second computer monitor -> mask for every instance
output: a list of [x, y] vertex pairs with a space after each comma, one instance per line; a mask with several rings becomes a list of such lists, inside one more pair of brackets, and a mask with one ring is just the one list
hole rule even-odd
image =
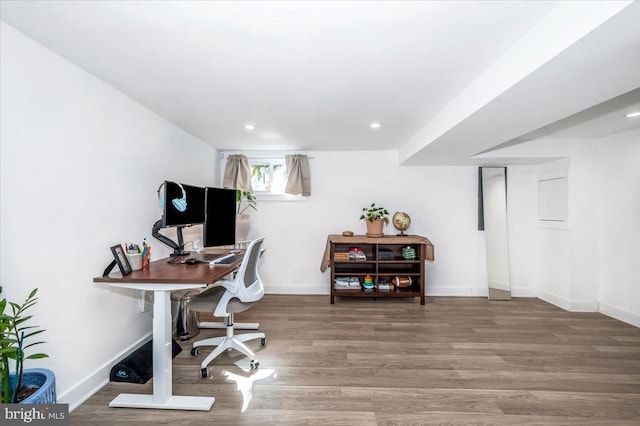
[[236, 190], [208, 187], [206, 189], [206, 202], [205, 221], [203, 231], [203, 240], [204, 247], [211, 247], [233, 245], [235, 244], [236, 212]]

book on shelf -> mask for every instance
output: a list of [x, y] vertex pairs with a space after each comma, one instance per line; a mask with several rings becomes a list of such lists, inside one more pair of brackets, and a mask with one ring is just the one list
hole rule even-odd
[[334, 253], [334, 260], [339, 261], [348, 261], [350, 258], [349, 253], [345, 252], [338, 252]]

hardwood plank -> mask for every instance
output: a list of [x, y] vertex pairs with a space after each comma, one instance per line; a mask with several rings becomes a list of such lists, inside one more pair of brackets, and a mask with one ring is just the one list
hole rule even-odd
[[[231, 351], [217, 359], [209, 377], [199, 379], [199, 364], [210, 350], [204, 347], [196, 358], [190, 354], [191, 342], [182, 342], [183, 351], [173, 360], [174, 394], [212, 396], [217, 399], [210, 412], [109, 408], [108, 403], [120, 393], [151, 393], [152, 384], [109, 383], [70, 414], [70, 425], [132, 425], [155, 424], [188, 425], [216, 424], [227, 425], [425, 425], [437, 424], [546, 425], [640, 425], [640, 329], [599, 314], [566, 312], [543, 301], [530, 298], [496, 302], [480, 298], [428, 298], [425, 307], [410, 299], [338, 299], [335, 305], [330, 305], [328, 296], [267, 295], [251, 309], [236, 316], [237, 322], [259, 322], [268, 339], [266, 348], [250, 341], [266, 377], [252, 382], [250, 401], [239, 391], [237, 382], [250, 381], [249, 360]], [[202, 330], [194, 340], [223, 335], [225, 330]], [[201, 320], [213, 320], [211, 315], [201, 315]]]

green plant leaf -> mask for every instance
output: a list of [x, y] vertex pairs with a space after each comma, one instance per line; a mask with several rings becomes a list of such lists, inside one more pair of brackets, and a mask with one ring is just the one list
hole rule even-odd
[[[24, 301], [21, 305], [4, 299], [0, 302], [0, 382], [4, 381], [4, 385], [1, 390], [1, 398], [2, 402], [11, 402], [15, 396], [15, 389], [12, 390], [8, 388], [9, 360], [15, 360], [15, 366], [14, 370], [18, 373], [18, 388], [22, 380], [23, 368], [24, 364], [22, 360], [29, 359], [47, 358], [48, 354], [40, 353], [26, 355], [23, 350], [45, 342], [41, 341], [33, 342], [27, 342], [26, 340], [45, 331], [36, 325], [27, 325], [26, 322], [33, 318], [33, 315], [24, 315], [25, 311], [33, 307], [38, 301], [36, 288], [30, 292], [29, 296]], [[5, 312], [8, 305], [11, 307], [11, 313]]]
[[46, 354], [40, 353], [36, 354], [33, 354], [26, 357], [23, 359], [39, 359], [46, 358], [50, 357]]
[[23, 340], [25, 339], [41, 333], [47, 330], [42, 329], [28, 334], [26, 334], [23, 336]]
[[44, 341], [40, 341], [36, 342], [30, 343], [23, 347], [23, 350], [32, 346], [34, 346], [40, 344], [47, 343]]
[[25, 302], [21, 308], [21, 312], [23, 312], [29, 308], [33, 306], [37, 303], [37, 299], [33, 299], [35, 300], [30, 300]]
[[30, 316], [24, 317], [19, 319], [14, 322], [14, 327], [23, 323], [27, 321], [33, 317], [31, 314]]
[[388, 217], [389, 213], [387, 209], [383, 207], [376, 207], [375, 203], [373, 203], [367, 208], [362, 208], [362, 211], [366, 213], [360, 216], [360, 220], [365, 220], [369, 222], [373, 222], [376, 220], [384, 220], [388, 225]]

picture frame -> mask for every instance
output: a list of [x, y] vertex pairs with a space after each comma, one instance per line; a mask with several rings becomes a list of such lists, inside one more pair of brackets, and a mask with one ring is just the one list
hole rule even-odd
[[114, 257], [116, 263], [122, 275], [125, 276], [131, 273], [132, 269], [129, 263], [121, 244], [111, 247], [111, 251]]

